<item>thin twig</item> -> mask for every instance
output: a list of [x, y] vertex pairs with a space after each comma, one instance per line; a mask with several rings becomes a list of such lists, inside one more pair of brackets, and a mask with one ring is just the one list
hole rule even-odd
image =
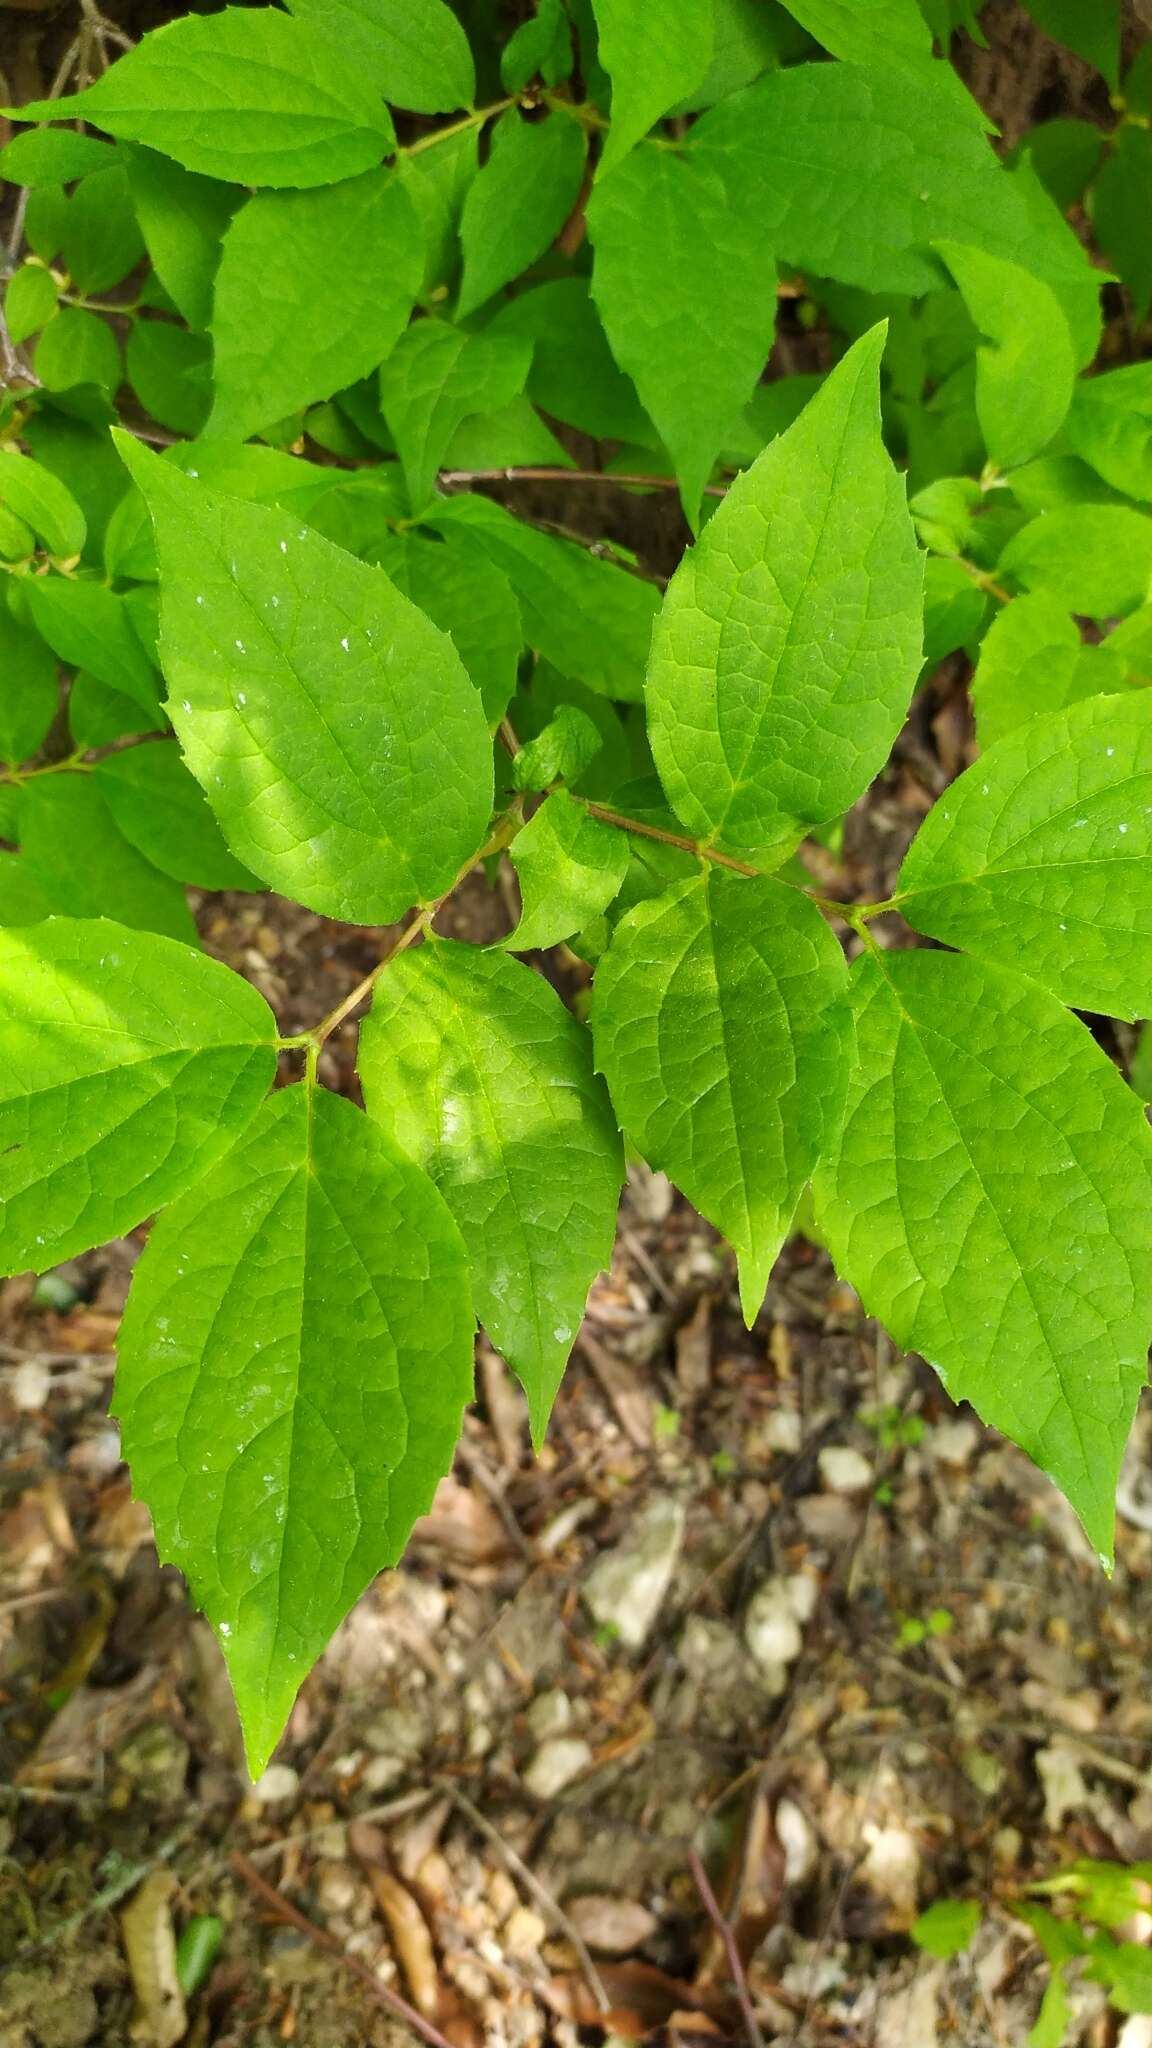
[[605, 2013], [611, 2010], [611, 2002], [589, 1950], [578, 1930], [559, 1904], [500, 1833], [459, 1789], [454, 1780], [446, 1777], [435, 1780], [460, 1812], [496, 1851], [570, 1943], [577, 1954], [587, 1982], [600, 2010]]
[[707, 1914], [720, 1938], [727, 1960], [731, 1979], [744, 2023], [750, 2048], [766, 2048], [765, 2040], [755, 2016], [744, 1967], [730, 1923], [719, 1905], [702, 1861], [694, 1846], [688, 1848], [689, 1867]]
[[369, 1967], [347, 1951], [337, 1938], [310, 1920], [264, 1878], [247, 1856], [235, 1850], [229, 1860], [232, 1869], [272, 1910], [320, 1949], [330, 1955], [352, 1973], [378, 2001], [415, 2031], [432, 2048], [452, 2048], [445, 2036], [399, 1994], [380, 1981]]
[[516, 104], [515, 96], [505, 98], [479, 109], [455, 122], [426, 135], [407, 145], [400, 145], [397, 154], [413, 156], [438, 145], [453, 136], [482, 126], [490, 119], [497, 116]]
[[[449, 488], [466, 488], [476, 482], [565, 481], [580, 483], [600, 483], [676, 491], [680, 485], [675, 477], [644, 473], [604, 471], [556, 466], [516, 466], [440, 471], [438, 482]], [[704, 495], [722, 498], [727, 494], [728, 485], [704, 485]]]
[[589, 814], [605, 823], [674, 847], [750, 878], [759, 876], [761, 871], [690, 837], [673, 833], [625, 816], [611, 809], [577, 796], [577, 800], [583, 803]]
[[376, 981], [386, 968], [426, 930], [446, 898], [442, 898], [419, 911], [376, 965], [315, 1029], [311, 1036], [319, 1043], [323, 1043], [372, 991]]

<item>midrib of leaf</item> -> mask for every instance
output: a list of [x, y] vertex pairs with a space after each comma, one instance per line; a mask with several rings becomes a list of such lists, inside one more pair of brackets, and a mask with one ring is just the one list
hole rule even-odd
[[[710, 876], [704, 876], [705, 903], [708, 911], [705, 925], [712, 985], [720, 1028], [720, 1038], [724, 1064], [722, 1077], [718, 1084], [726, 1098], [741, 1181], [739, 1192], [749, 1256], [755, 1256], [755, 1233], [748, 1196], [749, 1180], [742, 1121], [731, 1080], [734, 1070], [729, 1050], [729, 1031], [725, 1005], [720, 999], [720, 983], [717, 965], [716, 939], [710, 904]], [[782, 1017], [791, 1066], [789, 1086], [794, 1088], [796, 1081], [794, 1046], [787, 1008], [782, 996], [779, 981], [758, 951], [755, 958], [764, 966], [776, 996], [778, 1017]], [[778, 1105], [783, 1096], [781, 1092], [765, 1100], [761, 1107], [772, 1109], [778, 1134], [783, 1140], [783, 1124]]]

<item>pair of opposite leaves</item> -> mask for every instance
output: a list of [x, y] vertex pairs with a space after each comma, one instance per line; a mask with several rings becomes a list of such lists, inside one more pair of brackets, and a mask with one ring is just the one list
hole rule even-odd
[[[467, 1290], [460, 1244], [428, 1181], [386, 1145], [342, 1105], [296, 1090], [261, 1113], [258, 1174], [248, 1139], [191, 1191], [156, 1233], [127, 1324], [122, 1402], [130, 1451], [164, 1533], [226, 1639], [256, 1761], [266, 1754], [298, 1682], [354, 1593], [402, 1544], [404, 1530], [443, 1468], [466, 1390], [466, 1375], [446, 1362], [439, 1374], [449, 1413], [428, 1411], [438, 1382], [403, 1307], [404, 1280], [428, 1281], [436, 1261], [420, 1247], [424, 1235], [448, 1248], [437, 1284], [447, 1300], [449, 1269]], [[923, 1237], [935, 1215], [963, 1219], [965, 1231], [988, 1239], [996, 1255], [981, 1361], [992, 1368], [1004, 1356], [997, 1318], [1021, 1347], [1025, 1383], [1038, 1372], [1057, 1384], [1053, 1428], [1020, 1409], [1019, 1432], [1065, 1484], [1102, 1550], [1109, 1542], [1102, 1451], [1111, 1457], [1131, 1404], [1138, 1331], [1147, 1334], [1146, 1299], [1132, 1282], [1122, 1300], [1112, 1268], [1131, 1267], [1134, 1241], [1148, 1229], [1146, 1132], [1136, 1104], [1079, 1026], [1054, 1002], [1037, 1023], [1036, 1006], [1050, 1002], [1032, 983], [978, 968], [979, 1000], [950, 971], [976, 965], [939, 955], [892, 962], [883, 985], [899, 995], [882, 1001], [870, 985], [873, 963], [858, 973], [860, 1019], [887, 1019], [886, 1029], [872, 1033], [872, 1070], [856, 1069], [846, 1131], [864, 1139], [856, 1156], [845, 1139], [833, 1174], [827, 1226], [835, 1242], [838, 1219], [850, 1278], [874, 1266], [864, 1290], [906, 1342], [935, 1331], [920, 1347], [959, 1373], [971, 1365], [972, 1275], [949, 1241]], [[680, 811], [695, 804], [712, 834], [780, 859], [808, 822], [851, 800], [880, 764], [903, 714], [918, 651], [919, 576], [898, 486], [876, 431], [877, 335], [855, 350], [790, 437], [770, 450], [739, 485], [673, 586], [654, 650], [650, 685], [653, 743], [670, 795]], [[801, 1186], [832, 1135], [814, 1140], [809, 1082], [835, 1096], [835, 1070], [847, 1064], [838, 1011], [844, 964], [813, 907], [778, 883], [709, 876], [661, 903], [643, 906], [620, 930], [620, 952], [601, 969], [596, 1026], [623, 1119], [660, 1163], [683, 1164], [676, 1176], [718, 1222], [725, 1184], [749, 1169], [741, 1138], [757, 1105], [715, 1067], [718, 1056], [746, 1075], [749, 1058], [763, 1084], [764, 1017], [771, 1019], [774, 1055], [791, 1071], [778, 1081], [781, 1099], [793, 1085], [798, 1117], [781, 1116], [768, 1167], [779, 1183], [776, 1227], [782, 1235], [791, 1214], [790, 1171]], [[294, 580], [317, 566], [306, 551], [320, 544], [273, 513], [274, 545], [241, 573], [228, 562], [223, 529], [215, 533], [220, 586], [233, 585], [216, 623], [209, 625], [206, 593], [188, 582], [188, 559], [203, 570], [202, 528], [185, 524], [198, 487], [177, 478], [179, 519], [170, 520], [172, 471], [152, 457], [135, 463], [157, 516], [165, 590], [164, 659], [190, 755], [199, 737], [205, 785], [230, 833], [237, 816], [275, 872], [298, 855], [302, 803], [328, 802], [328, 823], [347, 807], [335, 753], [321, 756], [318, 781], [301, 793], [291, 772], [308, 764], [298, 753], [285, 768], [283, 729], [296, 701], [280, 707], [278, 731], [248, 712], [252, 684], [267, 693], [290, 642], [298, 692], [313, 707], [322, 695], [327, 730], [370, 763], [373, 748], [396, 729], [391, 701], [380, 692], [398, 666], [383, 643], [371, 662], [375, 692], [362, 675], [349, 695], [342, 682], [353, 654], [368, 659], [358, 635], [410, 625], [395, 594], [364, 618], [364, 588], [356, 583], [356, 612], [333, 582], [319, 590], [315, 636], [274, 615], [294, 596], [299, 613], [312, 593]], [[917, 1005], [907, 976], [936, 977], [946, 977], [933, 1002], [919, 1002], [919, 1036], [947, 1034], [946, 1021], [966, 1005], [997, 1039], [986, 1064], [1006, 1036], [1015, 1050], [992, 1090], [993, 1115], [983, 1121], [1002, 1138], [1006, 1103], [1019, 1122], [1031, 1111], [1030, 1138], [1052, 1126], [1071, 1157], [1042, 1165], [1072, 1175], [1057, 1228], [1033, 1215], [1032, 1244], [1009, 1243], [1005, 1268], [1001, 1211], [1013, 1209], [998, 1188], [999, 1208], [971, 1160], [972, 1137], [940, 1077], [903, 1090], [893, 1080], [900, 1063], [891, 1039], [910, 1028]], [[333, 1274], [343, 1272], [349, 1285], [348, 1339], [373, 1353], [363, 1388], [339, 1386], [334, 1429], [325, 1424], [320, 1445], [296, 1427], [305, 1348], [333, 1374], [332, 1349], [343, 1333], [328, 1322]], [[1078, 1315], [1064, 1342], [1020, 1316], [1020, 1302], [1047, 1277], [1044, 1248], [1068, 1240], [1080, 1261], [1113, 1248], [1105, 1289], [1098, 1265], [1084, 1299], [1073, 1289]], [[1053, 1046], [1043, 1083], [1049, 1090], [1075, 1079], [1084, 1145], [1044, 1107], [1031, 1104], [1017, 1067], [1021, 1040], [1036, 1032]], [[353, 1227], [362, 1207], [354, 1189], [358, 1173], [365, 1192], [374, 1174], [418, 1180], [378, 1206], [391, 1217], [387, 1246], [359, 1248]], [[290, 1211], [323, 1249], [320, 1260], [304, 1258], [291, 1286], [267, 1228]], [[685, 920], [692, 926], [654, 959], [655, 975], [620, 977], [618, 963], [664, 919]], [[246, 1285], [212, 1302], [212, 1276], [232, 1271], [219, 1250], [224, 1212], [252, 1223], [229, 1233], [244, 1240]], [[862, 1160], [872, 1193], [896, 1180], [895, 1194], [860, 1206], [879, 1210], [881, 1244], [869, 1217], [853, 1218], [852, 1172]], [[737, 1215], [730, 1227], [749, 1271], [768, 1255], [764, 1230], [750, 1243]], [[466, 1313], [436, 1324], [446, 1361], [462, 1356], [459, 1331], [471, 1323]], [[439, 887], [463, 848], [464, 866], [484, 828], [476, 822], [451, 852], [441, 845]], [[1096, 1317], [1093, 1334], [1111, 1348], [1093, 1377], [1084, 1316]], [[1109, 1170], [1126, 1169], [1134, 1191], [1126, 1206], [1108, 1190]], [[329, 1188], [315, 1164], [325, 1144], [326, 1173], [346, 1164], [351, 1184]], [[274, 1330], [280, 1356], [255, 1356], [251, 1331]], [[424, 1061], [434, 1032], [410, 1029], [407, 1057]], [[268, 1159], [279, 1190], [266, 1217], [261, 1206]], [[359, 574], [361, 567], [329, 548], [327, 570]], [[699, 975], [700, 942], [712, 959], [713, 1000]], [[788, 522], [772, 516], [785, 475], [790, 485]], [[698, 735], [700, 776], [684, 752], [684, 729]], [[416, 1260], [417, 1273], [396, 1274], [396, 1245]], [[313, 889], [326, 887], [323, 841], [310, 879]], [[337, 1120], [356, 1122], [357, 1136], [328, 1142]], [[799, 754], [777, 738], [780, 718], [800, 739]], [[387, 836], [375, 849], [375, 865], [397, 854]], [[908, 1212], [907, 1185], [920, 1171], [919, 1202]], [[696, 947], [696, 955], [680, 989], [669, 985]], [[901, 1145], [888, 1141], [898, 1113], [907, 1127]], [[380, 1308], [398, 1287], [395, 1324]], [[225, 1439], [217, 1427], [222, 1400], [232, 1421]], [[165, 529], [177, 536], [173, 560], [165, 563]], [[943, 1148], [939, 1140], [940, 1108], [952, 1119]], [[712, 1114], [722, 1097], [730, 1111], [727, 1127]], [[350, 630], [333, 640], [333, 608]], [[406, 969], [418, 979], [431, 972], [416, 957]], [[721, 992], [718, 968], [724, 959], [734, 970]], [[242, 549], [245, 537], [229, 526], [226, 544]], [[242, 620], [250, 639], [228, 637], [233, 624]], [[953, 1155], [967, 1146], [968, 1165], [958, 1173]], [[1023, 1012], [1019, 1030], [1006, 1031], [1004, 1018]], [[274, 1311], [287, 1299], [289, 1328]], [[244, 1314], [230, 1315], [230, 1300], [247, 1305]], [[398, 779], [386, 767], [381, 782], [392, 788]], [[569, 1321], [557, 1325], [556, 1338], [571, 1334]], [[379, 1450], [386, 1415], [389, 1450]], [[877, 1109], [886, 1087], [892, 1105]], [[463, 970], [475, 982], [480, 964]], [[502, 964], [533, 983], [526, 970]], [[181, 688], [199, 693], [179, 702]]]

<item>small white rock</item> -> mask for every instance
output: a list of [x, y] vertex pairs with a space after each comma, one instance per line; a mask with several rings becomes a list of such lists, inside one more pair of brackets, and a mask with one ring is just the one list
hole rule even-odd
[[787, 1886], [804, 1885], [814, 1873], [818, 1859], [818, 1849], [814, 1829], [806, 1814], [794, 1800], [785, 1796], [779, 1800], [774, 1817], [776, 1834], [784, 1854], [784, 1881]]
[[589, 1744], [580, 1737], [555, 1737], [543, 1743], [524, 1772], [524, 1784], [535, 1797], [544, 1800], [555, 1797], [571, 1783], [593, 1761], [593, 1753]]
[[874, 1479], [873, 1466], [860, 1452], [851, 1446], [834, 1445], [825, 1447], [817, 1456], [821, 1480], [826, 1490], [833, 1493], [858, 1493], [871, 1488]]
[[530, 1732], [538, 1745], [567, 1733], [572, 1722], [572, 1704], [568, 1695], [558, 1688], [537, 1695], [527, 1709], [526, 1718]]
[[261, 1803], [269, 1805], [294, 1798], [299, 1788], [299, 1775], [295, 1769], [285, 1764], [271, 1764], [253, 1786], [251, 1795]]
[[770, 1674], [774, 1681], [778, 1672], [796, 1660], [803, 1646], [802, 1633], [787, 1580], [775, 1578], [764, 1582], [752, 1598], [745, 1618], [744, 1633], [746, 1645], [761, 1670]]
[[628, 1534], [616, 1548], [604, 1554], [591, 1569], [582, 1592], [586, 1604], [597, 1623], [611, 1628], [627, 1648], [640, 1649], [656, 1619], [668, 1591], [683, 1540], [685, 1519], [684, 1504], [669, 1495], [653, 1499], [637, 1516]]
[[927, 1437], [926, 1447], [938, 1461], [950, 1466], [962, 1467], [969, 1463], [978, 1445], [980, 1434], [977, 1424], [969, 1419], [961, 1418], [936, 1426]]

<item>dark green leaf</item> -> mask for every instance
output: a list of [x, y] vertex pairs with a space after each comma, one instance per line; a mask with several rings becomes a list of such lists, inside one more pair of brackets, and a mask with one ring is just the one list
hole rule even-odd
[[536, 261], [552, 245], [575, 205], [583, 182], [586, 148], [584, 129], [566, 114], [557, 112], [542, 121], [526, 121], [515, 108], [509, 108], [492, 129], [489, 158], [468, 190], [463, 207], [460, 232], [465, 262], [457, 312], [463, 319]]

